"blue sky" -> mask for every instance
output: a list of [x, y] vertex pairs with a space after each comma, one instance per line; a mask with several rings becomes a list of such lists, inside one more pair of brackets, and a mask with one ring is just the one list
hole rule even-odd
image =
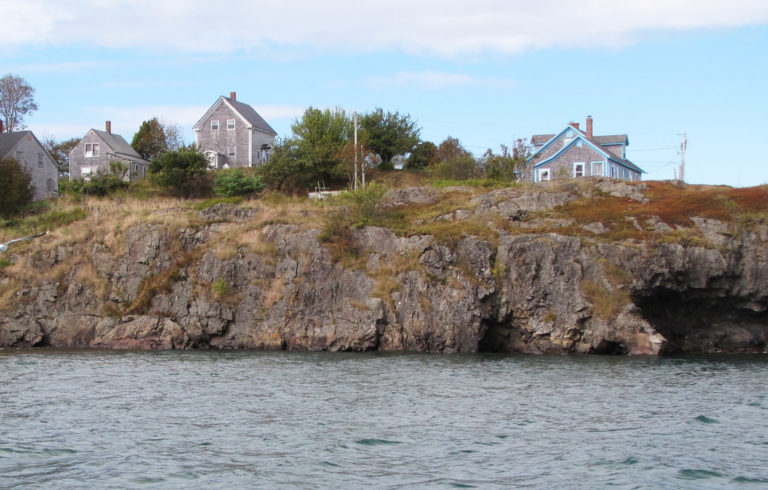
[[478, 0], [471, 2], [389, 0], [385, 5], [368, 5], [342, 0], [322, 2], [290, 1], [271, 6], [248, 0], [213, 2], [198, 0], [26, 0], [0, 4], [5, 29], [0, 34], [0, 76], [9, 73], [23, 77], [35, 88], [39, 110], [26, 119], [27, 125], [40, 137], [75, 138], [111, 119], [114, 131], [130, 140], [142, 121], [155, 117], [181, 125], [187, 140], [193, 141], [191, 126], [219, 96], [236, 90], [239, 100], [253, 105], [282, 136], [290, 133], [290, 123], [309, 106], [365, 112], [377, 107], [409, 114], [420, 124], [422, 138], [438, 143], [448, 136], [456, 137], [474, 154], [536, 134], [557, 132], [570, 121], [581, 122], [592, 114], [596, 134], [629, 134], [628, 158], [646, 170], [645, 180], [673, 178], [683, 132], [688, 138], [686, 180], [693, 183], [747, 186], [768, 183], [768, 159], [760, 148], [768, 129], [768, 1], [733, 0], [726, 4], [701, 0], [558, 0], [522, 1]]

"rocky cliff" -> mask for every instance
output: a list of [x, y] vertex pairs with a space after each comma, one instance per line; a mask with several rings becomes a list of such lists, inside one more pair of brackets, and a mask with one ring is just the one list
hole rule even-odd
[[449, 352], [493, 351], [542, 353], [659, 354], [678, 352], [765, 352], [768, 338], [768, 229], [764, 213], [768, 189], [706, 189], [597, 180], [481, 191], [471, 188], [419, 188], [390, 191], [379, 226], [350, 227], [334, 235], [327, 232], [337, 207], [327, 204], [254, 201], [239, 205], [221, 204], [199, 211], [177, 201], [135, 207], [93, 200], [87, 204], [87, 217], [13, 250], [0, 274], [0, 347], [48, 346], [135, 349], [188, 349], [192, 348]]

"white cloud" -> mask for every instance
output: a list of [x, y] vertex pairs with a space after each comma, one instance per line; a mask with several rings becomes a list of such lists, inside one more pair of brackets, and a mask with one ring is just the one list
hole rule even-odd
[[647, 31], [728, 27], [768, 22], [768, 3], [763, 0], [733, 0], [727, 3], [704, 0], [542, 0], [535, 2], [520, 0], [481, 0], [466, 2], [391, 0], [387, 2], [360, 2], [349, 0], [262, 2], [255, 3], [251, 0], [226, 0], [221, 3], [202, 0], [28, 0], [24, 2], [4, 2], [0, 9], [4, 29], [0, 32], [0, 45], [5, 49], [35, 44], [54, 45], [81, 44], [111, 48], [136, 48], [190, 52], [225, 53], [240, 49], [270, 52], [270, 48], [281, 47], [345, 50], [363, 52], [394, 49], [451, 56], [476, 52], [512, 53], [527, 49], [559, 45], [586, 46], [613, 46], [631, 42]]
[[506, 79], [493, 77], [487, 78], [479, 78], [467, 74], [433, 71], [425, 71], [423, 72], [400, 72], [392, 76], [384, 77], [373, 77], [368, 79], [368, 83], [375, 88], [385, 88], [389, 86], [402, 87], [410, 87], [414, 86], [429, 89], [437, 89], [451, 87], [507, 87], [513, 85], [514, 81]]

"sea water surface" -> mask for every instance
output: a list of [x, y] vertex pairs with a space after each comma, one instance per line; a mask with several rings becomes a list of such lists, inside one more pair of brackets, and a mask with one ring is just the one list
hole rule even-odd
[[627, 488], [710, 488], [768, 486], [768, 360], [765, 356], [660, 358], [496, 355], [398, 355], [330, 353], [50, 351], [0, 352], [0, 487], [47, 488], [111, 487], [184, 488], [304, 487], [374, 488], [531, 487], [590, 488], [612, 486]]

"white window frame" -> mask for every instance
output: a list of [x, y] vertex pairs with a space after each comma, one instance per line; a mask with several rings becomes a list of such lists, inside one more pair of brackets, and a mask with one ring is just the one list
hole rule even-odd
[[[587, 176], [586, 175], [585, 170], [586, 169], [585, 162], [574, 162], [573, 165], [573, 174], [574, 178]], [[580, 168], [581, 175], [577, 175], [579, 166]]]
[[44, 166], [43, 158], [43, 154], [42, 153], [38, 153], [37, 156], [38, 157], [37, 160], [38, 167], [41, 168]]
[[236, 155], [236, 147], [228, 147], [228, 157], [235, 157]]
[[549, 168], [545, 168], [541, 169], [538, 169], [538, 180], [539, 182], [550, 181], [551, 179], [551, 169]]
[[[605, 170], [605, 162], [601, 161], [593, 161], [592, 160], [590, 169], [592, 177], [593, 176], [604, 176]], [[602, 165], [602, 170], [600, 173], [596, 173], [595, 170], [595, 166], [598, 165]]]
[[234, 131], [236, 127], [235, 124], [235, 119], [228, 119], [227, 122], [227, 130], [230, 131]]
[[211, 120], [211, 130], [214, 131], [218, 131], [219, 129], [219, 120]]

